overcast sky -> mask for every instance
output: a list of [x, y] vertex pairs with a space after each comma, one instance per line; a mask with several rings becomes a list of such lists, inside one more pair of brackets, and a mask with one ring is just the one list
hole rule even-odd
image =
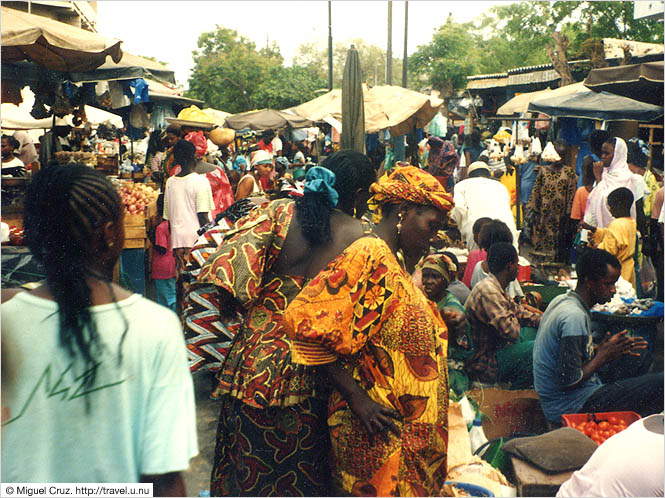
[[[218, 25], [235, 30], [254, 41], [259, 46], [265, 46], [267, 38], [278, 43], [286, 65], [290, 65], [299, 45], [306, 42], [318, 42], [322, 48], [327, 47], [328, 25], [327, 0], [297, 1], [116, 1], [100, 0], [98, 4], [98, 30], [101, 34], [122, 40], [124, 50], [137, 55], [152, 56], [167, 63], [175, 73], [177, 82], [185, 87], [193, 64], [191, 54], [201, 33], [212, 30]], [[336, 0], [332, 2], [332, 28], [333, 44], [359, 38], [383, 48], [387, 47], [387, 0], [364, 1]], [[414, 52], [418, 46], [429, 42], [435, 29], [444, 23], [450, 12], [456, 22], [470, 21], [493, 5], [511, 2], [501, 1], [437, 1], [411, 0], [408, 4], [408, 54]], [[393, 56], [401, 59], [403, 52], [404, 28], [404, 2], [393, 1]]]

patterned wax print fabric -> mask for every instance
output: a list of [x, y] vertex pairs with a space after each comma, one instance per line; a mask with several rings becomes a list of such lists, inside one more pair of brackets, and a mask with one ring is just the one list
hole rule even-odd
[[643, 176], [643, 178], [647, 187], [647, 192], [644, 197], [643, 203], [643, 207], [644, 213], [647, 218], [651, 216], [651, 212], [654, 198], [657, 191], [660, 187], [655, 177], [651, 171], [646, 170]]
[[354, 415], [339, 392], [333, 391], [329, 399], [328, 418], [333, 455], [332, 470], [335, 483], [344, 493], [367, 496], [431, 496], [439, 493], [447, 473], [447, 440], [448, 376], [446, 364], [447, 344], [447, 329], [434, 303], [427, 300], [398, 262], [385, 242], [375, 237], [362, 237], [350, 246], [311, 281], [293, 301], [284, 315], [285, 328], [292, 339], [293, 362], [309, 365], [319, 365], [339, 361], [375, 402], [399, 410], [404, 420], [395, 422], [400, 430], [400, 437], [391, 433], [384, 438], [378, 437], [371, 443], [362, 422]]
[[542, 167], [535, 182], [527, 209], [533, 211], [533, 242], [536, 250], [554, 253], [557, 261], [565, 261], [566, 256], [569, 251], [572, 240], [567, 241], [568, 229], [568, 224], [577, 187], [577, 175], [571, 167], [554, 168], [549, 167]]
[[220, 302], [219, 295], [214, 285], [202, 283], [196, 281], [202, 267], [210, 255], [214, 253], [222, 242], [225, 234], [229, 228], [226, 220], [222, 220], [219, 224], [206, 232], [197, 240], [188, 257], [184, 272], [188, 280], [192, 282], [189, 287], [188, 292], [184, 297], [184, 308], [183, 312], [186, 342], [188, 351], [189, 368], [192, 373], [202, 370], [208, 370], [215, 371], [219, 370], [234, 337], [240, 328], [241, 320], [239, 316], [231, 320], [223, 320], [219, 314]]
[[[216, 395], [220, 395], [224, 404], [232, 403], [237, 409], [221, 412], [212, 471], [211, 491], [216, 494], [261, 496], [265, 493], [283, 496], [292, 484], [297, 495], [325, 495], [330, 493], [323, 483], [329, 473], [329, 464], [317, 464], [314, 473], [308, 463], [324, 461], [329, 451], [328, 444], [310, 445], [311, 435], [325, 433], [325, 411], [316, 409], [312, 399], [325, 400], [325, 388], [316, 382], [313, 368], [291, 362], [290, 339], [286, 336], [282, 324], [282, 313], [303, 287], [304, 278], [278, 274], [271, 270], [280, 253], [294, 215], [295, 202], [290, 199], [281, 199], [263, 204], [241, 219], [227, 232], [217, 250], [202, 267], [197, 280], [199, 284], [212, 285], [230, 293], [244, 310], [245, 321], [235, 336], [217, 377]], [[230, 468], [240, 470], [229, 476]], [[286, 424], [287, 430], [274, 424]]]
[[223, 398], [218, 427], [218, 442], [216, 446], [210, 491], [212, 496], [335, 496], [330, 487], [329, 464], [327, 454], [329, 450], [329, 434], [325, 427], [325, 400], [311, 398], [299, 404], [285, 408], [273, 407], [258, 409], [227, 396]]
[[201, 284], [214, 285], [231, 294], [242, 306], [246, 315], [245, 323], [230, 349], [224, 365], [219, 374], [219, 382], [223, 392], [256, 408], [264, 408], [268, 406], [288, 406], [302, 401], [315, 394], [315, 384], [311, 368], [291, 362], [290, 339], [285, 335], [282, 325], [282, 315], [289, 303], [302, 289], [305, 278], [275, 274], [270, 270], [280, 253], [294, 214], [294, 201], [290, 199], [281, 199], [263, 204], [239, 221], [226, 234], [223, 242], [202, 268], [197, 280]]
[[382, 216], [382, 205], [388, 203], [397, 203], [405, 201], [436, 208], [447, 214], [454, 206], [452, 195], [446, 192], [439, 182], [430, 174], [412, 166], [397, 167], [388, 174], [383, 176], [369, 188], [373, 195], [368, 202], [368, 208], [372, 213], [374, 222], [378, 223]]

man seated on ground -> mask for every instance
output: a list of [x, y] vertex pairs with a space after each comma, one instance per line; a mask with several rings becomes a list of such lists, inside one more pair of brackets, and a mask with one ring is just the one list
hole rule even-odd
[[513, 389], [529, 388], [533, 382], [532, 364], [533, 334], [520, 329], [525, 326], [538, 327], [541, 315], [528, 310], [510, 298], [506, 291], [508, 284], [518, 276], [518, 255], [513, 245], [507, 242], [499, 242], [491, 246], [487, 260], [490, 272], [489, 276], [475, 286], [466, 302], [466, 315], [471, 327], [471, 335], [475, 353], [466, 364], [466, 370], [471, 380], [487, 383], [509, 383]]
[[543, 315], [533, 352], [534, 381], [542, 409], [547, 419], [554, 424], [559, 424], [561, 414], [591, 412], [634, 411], [643, 416], [663, 411], [663, 372], [624, 379], [610, 384], [602, 384], [596, 373], [602, 366], [623, 355], [638, 355], [638, 350], [647, 348], [647, 343], [641, 338], [628, 336], [625, 330], [612, 336], [608, 333], [595, 348], [592, 341], [590, 307], [607, 302], [615, 293], [615, 284], [620, 275], [621, 266], [617, 258], [604, 250], [588, 249], [580, 257], [576, 267], [578, 282], [575, 290], [556, 297], [550, 304]]

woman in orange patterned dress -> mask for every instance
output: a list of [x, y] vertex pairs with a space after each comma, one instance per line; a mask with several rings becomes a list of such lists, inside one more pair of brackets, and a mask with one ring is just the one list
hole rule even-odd
[[447, 473], [447, 407], [448, 403], [447, 346], [447, 329], [434, 303], [428, 301], [411, 279], [410, 270], [401, 261], [416, 261], [425, 254], [453, 205], [451, 197], [434, 177], [414, 167], [399, 167], [371, 187], [370, 207], [379, 220], [373, 235], [357, 240], [301, 291], [286, 310], [283, 323], [291, 340], [292, 362], [322, 366], [336, 387], [329, 400], [328, 421], [334, 458], [332, 464], [333, 477], [340, 493], [367, 496], [430, 496], [439, 494]]

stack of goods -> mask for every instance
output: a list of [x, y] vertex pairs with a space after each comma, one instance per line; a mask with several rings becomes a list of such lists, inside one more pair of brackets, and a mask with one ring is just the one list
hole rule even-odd
[[515, 149], [514, 153], [513, 154], [510, 158], [512, 163], [515, 165], [519, 165], [527, 162], [528, 158], [526, 156], [524, 152], [523, 146], [522, 144], [518, 144]]
[[158, 192], [151, 187], [145, 184], [120, 181], [116, 181], [115, 183], [124, 206], [126, 214], [144, 214], [148, 205], [158, 197]]
[[537, 156], [541, 154], [542, 152], [542, 147], [540, 139], [536, 137], [531, 141], [528, 153], [529, 156]]
[[576, 414], [567, 414], [562, 416], [564, 424], [583, 433], [600, 445], [610, 437], [624, 430], [627, 426], [641, 418], [636, 412], [606, 412], [604, 413]]
[[94, 167], [97, 165], [97, 158], [95, 154], [91, 152], [76, 152], [60, 151], [55, 153], [55, 158], [59, 165], [72, 163], [83, 164]]

